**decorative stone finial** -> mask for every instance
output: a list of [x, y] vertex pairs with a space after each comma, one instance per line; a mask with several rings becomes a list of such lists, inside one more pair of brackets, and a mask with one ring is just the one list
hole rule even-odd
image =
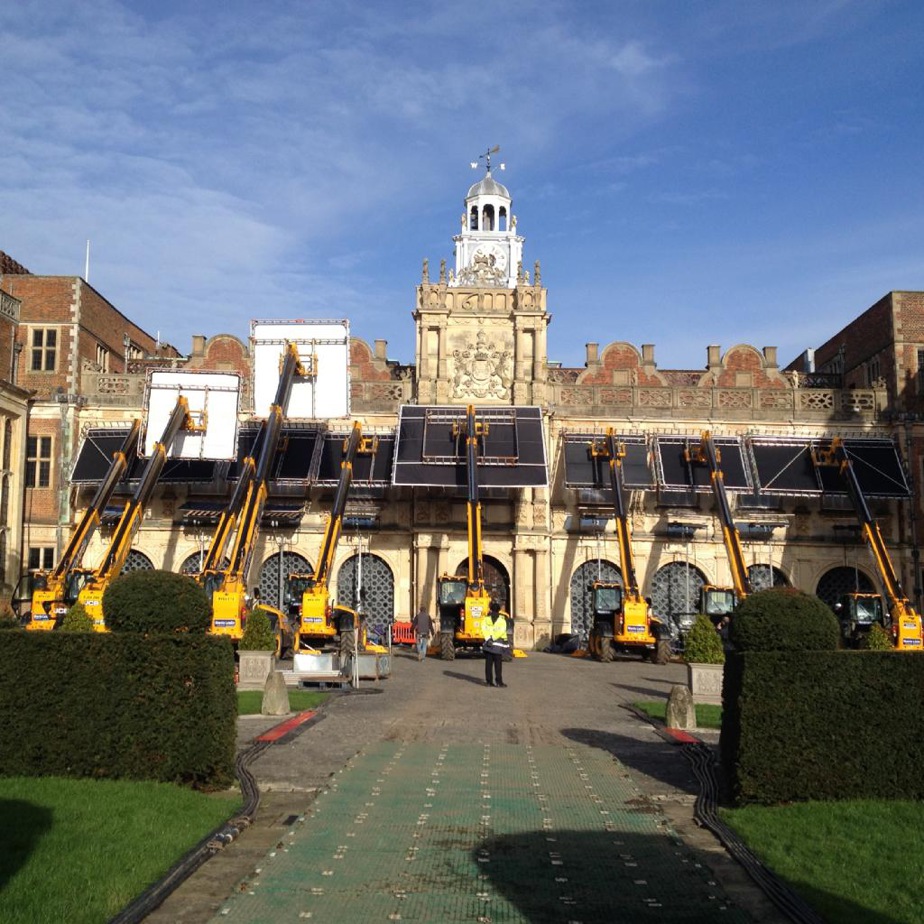
[[423, 262], [422, 271], [422, 283], [430, 283], [429, 272], [429, 262], [427, 258], [424, 258]]

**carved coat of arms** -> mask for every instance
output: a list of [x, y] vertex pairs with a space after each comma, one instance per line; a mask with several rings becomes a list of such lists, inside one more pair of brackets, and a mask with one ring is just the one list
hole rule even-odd
[[510, 364], [511, 351], [499, 349], [494, 343], [488, 343], [485, 331], [479, 331], [474, 343], [470, 342], [462, 348], [453, 350], [453, 383], [454, 397], [473, 396], [479, 398], [508, 398], [512, 379]]

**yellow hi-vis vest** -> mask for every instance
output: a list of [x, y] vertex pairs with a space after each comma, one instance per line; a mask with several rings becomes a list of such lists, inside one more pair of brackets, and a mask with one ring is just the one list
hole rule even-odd
[[507, 622], [503, 612], [500, 612], [494, 616], [490, 613], [484, 623], [484, 635], [485, 639], [492, 639], [503, 642], [507, 642]]

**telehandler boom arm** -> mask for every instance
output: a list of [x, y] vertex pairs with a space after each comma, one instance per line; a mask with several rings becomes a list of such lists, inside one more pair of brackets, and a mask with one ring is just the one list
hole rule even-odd
[[841, 438], [835, 437], [827, 447], [814, 449], [812, 455], [815, 466], [836, 465], [844, 482], [865, 538], [871, 551], [889, 603], [893, 624], [893, 633], [897, 646], [901, 648], [921, 650], [923, 639], [921, 618], [906, 595], [887, 549], [878, 524], [871, 513], [848, 452]]
[[617, 440], [614, 430], [610, 428], [606, 436], [599, 440], [592, 442], [590, 450], [592, 456], [607, 461], [613, 495], [617, 537], [627, 600], [637, 602], [642, 599], [632, 549], [631, 528], [626, 507], [624, 489], [623, 460], [625, 456], [625, 446]]
[[151, 455], [145, 467], [136, 491], [126, 506], [112, 537], [106, 555], [94, 573], [92, 580], [96, 582], [105, 582], [118, 575], [129, 553], [133, 537], [140, 523], [157, 481], [162, 473], [170, 446], [181, 429], [199, 429], [190, 417], [187, 399], [180, 394], [159, 442], [154, 443]]
[[[225, 584], [236, 583], [243, 587], [246, 581], [253, 554], [260, 521], [268, 494], [268, 483], [276, 459], [285, 411], [295, 376], [304, 374], [296, 345], [290, 342], [285, 353], [275, 399], [261, 427], [251, 455], [244, 460], [240, 481], [213, 540], [210, 557], [214, 559], [212, 566], [218, 569], [221, 556], [217, 543], [226, 543], [230, 527], [227, 519], [237, 519], [237, 530], [225, 574]], [[259, 443], [259, 454], [255, 463], [253, 459]]]
[[716, 501], [723, 533], [723, 540], [729, 560], [734, 590], [739, 601], [745, 598], [752, 590], [746, 566], [739, 532], [735, 523], [727, 496], [721, 464], [721, 456], [709, 431], [703, 431], [699, 446], [687, 451], [689, 461], [703, 463], [708, 466], [713, 493]]
[[119, 481], [128, 470], [128, 459], [137, 452], [142, 426], [140, 419], [136, 419], [121, 446], [112, 456], [112, 461], [105, 477], [98, 487], [90, 503], [73, 532], [67, 546], [54, 569], [43, 582], [44, 586], [37, 588], [33, 594], [29, 624], [36, 628], [42, 623], [49, 627], [54, 615], [50, 610], [65, 607], [70, 601], [66, 599], [66, 590], [70, 573], [80, 565], [88, 543], [100, 522], [103, 511], [110, 500]]

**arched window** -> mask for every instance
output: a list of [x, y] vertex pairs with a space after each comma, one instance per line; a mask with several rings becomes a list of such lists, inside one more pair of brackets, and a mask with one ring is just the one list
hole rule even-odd
[[478, 230], [478, 211], [476, 206], [471, 207], [470, 222], [470, 230]]
[[365, 618], [367, 635], [381, 641], [387, 638], [387, 630], [395, 621], [394, 600], [394, 576], [388, 563], [377, 555], [365, 553], [361, 556], [354, 555], [344, 561], [338, 574], [337, 585], [337, 602], [352, 609], [361, 611]]
[[582, 642], [586, 643], [593, 624], [593, 585], [595, 581], [622, 584], [621, 572], [616, 565], [604, 559], [593, 559], [583, 563], [573, 572], [570, 584], [571, 632], [580, 636]]
[[838, 566], [830, 569], [820, 577], [816, 590], [816, 595], [828, 605], [833, 608], [841, 596], [850, 593], [875, 593], [875, 588], [873, 582], [865, 573], [856, 568], [843, 566]]

